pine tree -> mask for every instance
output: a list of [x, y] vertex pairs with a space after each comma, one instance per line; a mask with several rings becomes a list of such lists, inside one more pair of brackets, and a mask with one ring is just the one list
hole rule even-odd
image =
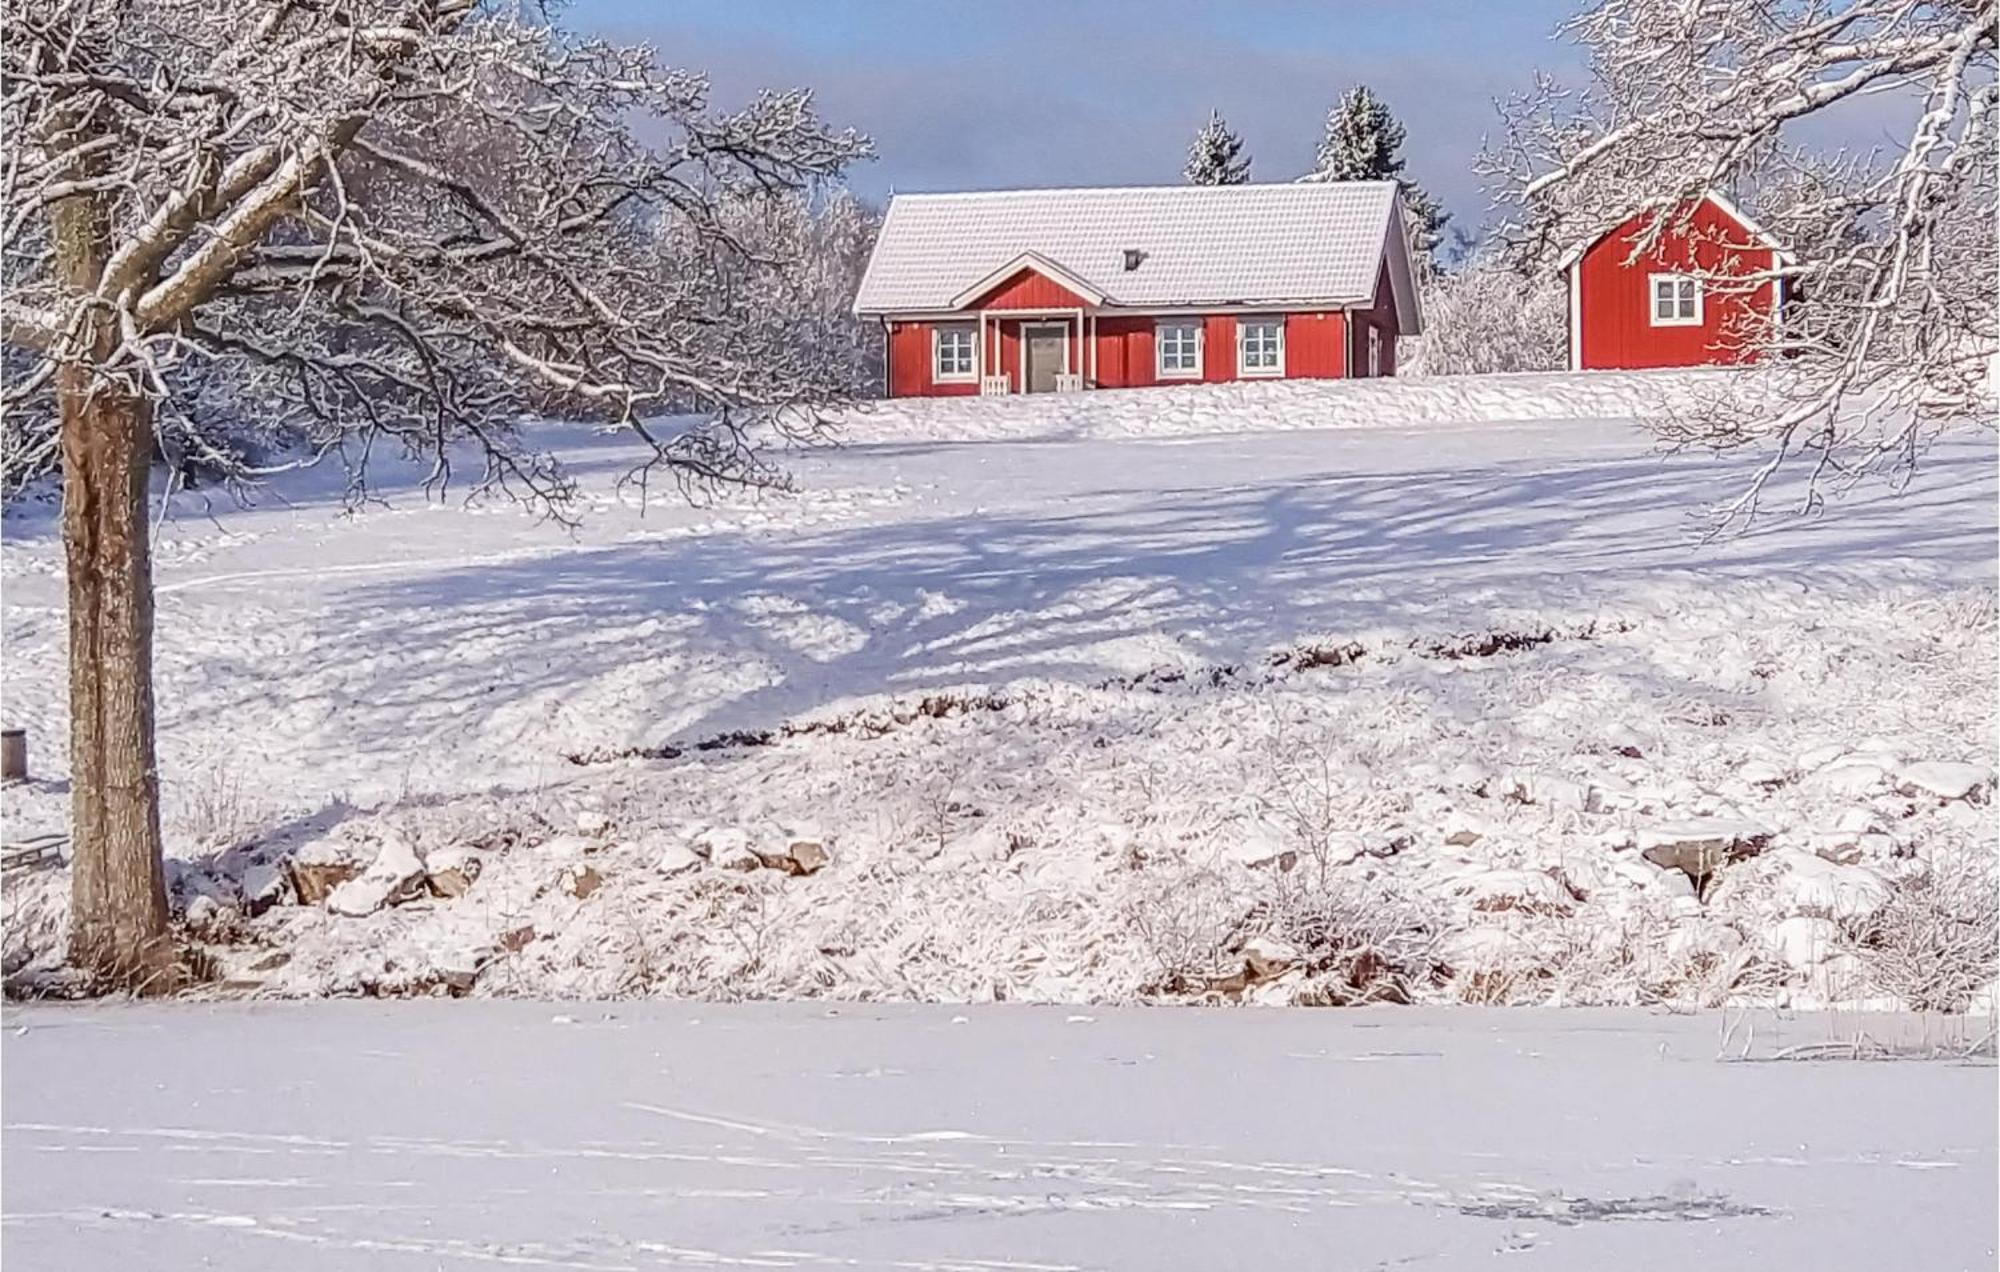
[[1404, 175], [1405, 162], [1399, 153], [1407, 133], [1385, 103], [1366, 86], [1358, 86], [1343, 95], [1327, 116], [1325, 131], [1317, 150], [1314, 171], [1302, 179], [1314, 181], [1396, 180], [1413, 225], [1413, 251], [1421, 266], [1429, 269], [1433, 251], [1441, 241], [1449, 216], [1425, 190]]
[[1210, 118], [1191, 143], [1184, 176], [1191, 185], [1238, 185], [1247, 183], [1250, 178], [1250, 157], [1241, 155], [1243, 140], [1231, 131], [1218, 111], [1212, 111]]

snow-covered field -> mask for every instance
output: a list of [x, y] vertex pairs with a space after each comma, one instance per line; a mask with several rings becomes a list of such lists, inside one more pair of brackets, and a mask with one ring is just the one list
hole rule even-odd
[[[573, 535], [505, 508], [429, 503], [392, 479], [387, 504], [348, 515], [322, 476], [290, 482], [259, 508], [186, 509], [159, 530], [161, 749], [176, 897], [232, 982], [280, 993], [435, 992], [1098, 1002], [1195, 996], [1336, 1002], [1373, 993], [1482, 1002], [1878, 1001], [1901, 992], [1867, 964], [1883, 927], [1993, 860], [1995, 471], [1991, 434], [1939, 446], [1906, 492], [1864, 488], [1818, 519], [1773, 519], [1746, 537], [1701, 543], [1698, 508], [1741, 489], [1748, 461], [1657, 457], [1635, 422], [1703, 377], [1591, 375], [1193, 389], [889, 406], [848, 422], [845, 448], [796, 456], [800, 493], [692, 509], [618, 485], [635, 452], [620, 440], [554, 433], [588, 495]], [[48, 509], [26, 508], [5, 523], [5, 714], [28, 729], [42, 784], [6, 794], [9, 835], [61, 822], [61, 554]], [[46, 968], [60, 946], [60, 870], [7, 880], [9, 973]]]
[[899, 1272], [1515, 1267], [1548, 1272], [1679, 1272], [1690, 1268], [1956, 1272], [1993, 1266], [1996, 1089], [1992, 1064], [1777, 1061], [1784, 1048], [1895, 1028], [1899, 1022], [1461, 1009], [1280, 1012], [634, 1003], [575, 1007], [489, 1002], [10, 1009], [5, 1042], [4, 1245], [10, 1268], [405, 1269], [876, 1269]]

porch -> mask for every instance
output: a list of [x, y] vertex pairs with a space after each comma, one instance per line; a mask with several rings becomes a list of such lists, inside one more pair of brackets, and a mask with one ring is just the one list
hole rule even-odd
[[1007, 395], [1021, 393], [1075, 392], [1096, 385], [1096, 312], [1081, 307], [1070, 309], [988, 309], [977, 314], [977, 380], [980, 395]]

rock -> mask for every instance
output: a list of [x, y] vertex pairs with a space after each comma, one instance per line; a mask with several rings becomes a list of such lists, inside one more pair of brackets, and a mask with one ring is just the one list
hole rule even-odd
[[1583, 811], [1590, 807], [1589, 786], [1575, 780], [1544, 772], [1524, 771], [1509, 774], [1503, 786], [1503, 794], [1524, 804]]
[[408, 841], [397, 835], [384, 841], [373, 862], [361, 874], [337, 886], [326, 896], [326, 909], [348, 917], [362, 917], [388, 906], [401, 904], [425, 892], [425, 865]]
[[601, 839], [608, 835], [613, 827], [610, 817], [600, 809], [587, 809], [579, 810], [575, 820], [576, 828], [579, 834], [595, 839]]
[[1274, 937], [1260, 934], [1251, 938], [1243, 947], [1246, 980], [1253, 982], [1274, 979], [1296, 966], [1300, 960], [1300, 954], [1296, 947]]
[[766, 868], [778, 869], [794, 876], [810, 875], [827, 865], [831, 858], [826, 839], [816, 828], [807, 827], [786, 832], [781, 836], [784, 845], [781, 850], [758, 853], [759, 859]]
[[1480, 832], [1467, 828], [1462, 828], [1449, 833], [1444, 841], [1448, 846], [1459, 847], [1468, 847], [1474, 845], [1483, 837]]
[[1639, 806], [1642, 801], [1641, 793], [1629, 782], [1615, 775], [1600, 773], [1593, 776], [1590, 782], [1587, 797], [1587, 807], [1589, 811], [1601, 813], [1633, 809]]
[[660, 849], [655, 859], [655, 869], [664, 875], [671, 877], [698, 870], [705, 864], [703, 857], [687, 845], [672, 841]]
[[1879, 789], [1885, 784], [1887, 775], [1882, 767], [1872, 762], [1854, 761], [1839, 764], [1813, 772], [1803, 782], [1818, 791], [1837, 796], [1850, 797], [1864, 796]]
[[721, 827], [706, 831], [693, 847], [698, 854], [704, 852], [711, 864], [720, 868], [747, 871], [763, 867], [762, 859], [752, 846], [749, 833], [738, 827]]
[[1907, 796], [1931, 796], [1945, 801], [1958, 800], [1982, 802], [1995, 777], [1993, 769], [1981, 764], [1937, 761], [1926, 761], [1903, 766], [1896, 775], [1896, 790]]
[[1613, 723], [1602, 731], [1601, 744], [1604, 750], [1631, 759], [1641, 759], [1650, 745], [1647, 739], [1629, 727], [1618, 723]]
[[585, 900], [601, 888], [603, 880], [599, 872], [591, 866], [574, 864], [565, 869], [561, 881], [564, 891], [578, 900]]
[[[209, 935], [222, 925], [225, 908], [213, 897], [205, 894], [196, 896], [187, 904], [183, 917], [187, 928], [198, 935]], [[229, 910], [229, 917], [234, 918], [234, 912]]]
[[538, 849], [539, 854], [546, 858], [566, 860], [597, 852], [603, 845], [599, 839], [575, 834], [559, 834], [543, 842]]
[[1577, 898], [1560, 880], [1540, 871], [1500, 869], [1480, 872], [1461, 877], [1452, 884], [1451, 891], [1454, 896], [1468, 901], [1472, 910], [1484, 912], [1518, 911], [1535, 914], [1569, 915]]
[[1637, 843], [1643, 858], [1663, 868], [1682, 872], [1695, 884], [1698, 895], [1708, 879], [1725, 864], [1758, 854], [1769, 842], [1771, 831], [1747, 820], [1719, 817], [1703, 817], [1663, 823], [1638, 830]]
[[1781, 903], [1788, 913], [1839, 919], [1863, 918], [1876, 914], [1888, 901], [1892, 891], [1888, 882], [1871, 870], [1849, 864], [1839, 864], [1799, 849], [1783, 848], [1768, 855], [1775, 888]]
[[292, 881], [286, 869], [278, 864], [256, 862], [246, 868], [240, 880], [240, 889], [246, 913], [252, 917], [258, 916], [274, 906], [282, 904], [294, 896]]
[[1298, 854], [1289, 837], [1276, 828], [1260, 821], [1244, 823], [1237, 835], [1224, 845], [1223, 854], [1229, 860], [1242, 867], [1253, 869], [1274, 868], [1281, 871], [1289, 871], [1297, 864]]
[[1678, 959], [1708, 958], [1720, 959], [1736, 953], [1744, 944], [1743, 937], [1735, 929], [1723, 924], [1697, 919], [1677, 926], [1667, 935], [1666, 950], [1669, 956]]
[[1800, 771], [1811, 772], [1826, 768], [1847, 757], [1851, 752], [1844, 744], [1830, 743], [1814, 747], [1800, 753], [1796, 758], [1796, 766]]
[[1769, 762], [1758, 760], [1747, 760], [1737, 767], [1735, 775], [1738, 780], [1748, 785], [1768, 788], [1782, 785], [1789, 780], [1789, 774], [1782, 768]]
[[322, 903], [338, 887], [359, 876], [365, 867], [352, 856], [352, 847], [337, 841], [320, 841], [307, 846], [286, 861], [284, 865], [294, 895], [300, 905], [316, 905]]
[[1490, 772], [1470, 762], [1462, 762], [1453, 766], [1447, 775], [1447, 780], [1451, 786], [1484, 795], [1491, 780]]
[[1777, 923], [1765, 934], [1764, 942], [1768, 950], [1788, 966], [1801, 971], [1808, 971], [1834, 954], [1839, 930], [1831, 920], [1814, 916], [1794, 916]]
[[479, 876], [483, 867], [480, 858], [464, 848], [453, 847], [440, 850], [429, 855], [426, 861], [426, 885], [433, 896], [448, 899], [462, 896]]
[[1815, 855], [1828, 862], [1843, 865], [1854, 865], [1861, 861], [1864, 854], [1859, 842], [1853, 837], [1835, 836], [1830, 843], [1823, 839], [1817, 843], [1814, 849]]

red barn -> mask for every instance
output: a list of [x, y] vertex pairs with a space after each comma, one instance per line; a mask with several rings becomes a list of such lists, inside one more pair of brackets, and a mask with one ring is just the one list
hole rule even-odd
[[1198, 382], [1394, 375], [1396, 338], [1421, 331], [1421, 310], [1400, 195], [1393, 181], [1046, 190], [894, 196], [854, 303], [856, 314], [881, 321], [886, 341], [886, 391], [891, 397], [1049, 392]]
[[1566, 261], [1569, 291], [1569, 356], [1571, 369], [1633, 369], [1738, 363], [1756, 359], [1755, 334], [1782, 315], [1784, 282], [1772, 272], [1791, 258], [1778, 242], [1720, 195], [1711, 194], [1672, 217], [1650, 250], [1638, 251], [1651, 214], [1635, 215]]

